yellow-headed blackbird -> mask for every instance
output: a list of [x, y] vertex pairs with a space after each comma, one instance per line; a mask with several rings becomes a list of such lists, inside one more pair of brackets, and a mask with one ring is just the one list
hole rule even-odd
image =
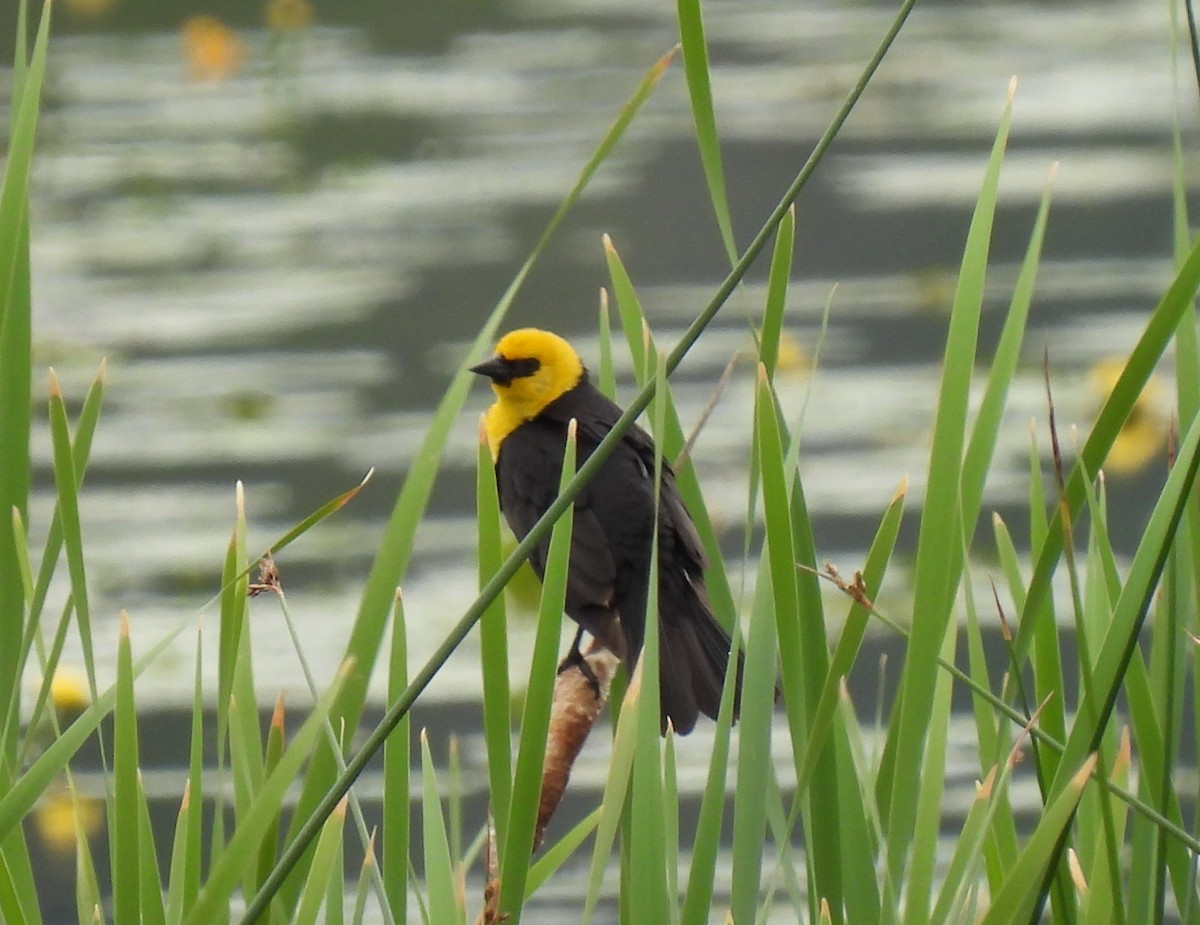
[[[486, 414], [487, 439], [495, 462], [501, 509], [516, 536], [523, 538], [557, 496], [568, 424], [577, 421], [577, 458], [583, 464], [623, 412], [589, 382], [587, 371], [569, 342], [550, 332], [529, 328], [510, 332], [498, 342], [495, 356], [471, 369], [490, 379], [497, 398]], [[654, 446], [648, 433], [634, 425], [576, 499], [565, 612], [612, 652], [632, 665], [643, 645], [654, 518]], [[706, 556], [668, 465], [663, 464], [658, 496], [658, 591], [662, 725], [669, 719], [678, 734], [691, 731], [700, 712], [716, 718], [730, 650], [730, 637], [712, 615], [703, 578]], [[543, 576], [549, 540], [533, 552], [532, 565]]]

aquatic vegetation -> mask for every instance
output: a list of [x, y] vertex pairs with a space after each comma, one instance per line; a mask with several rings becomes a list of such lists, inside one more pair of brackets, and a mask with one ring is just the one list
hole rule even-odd
[[[515, 921], [573, 859], [588, 871], [562, 916], [588, 923], [609, 895], [622, 922], [708, 923], [713, 914], [747, 924], [781, 913], [799, 922], [1147, 922], [1172, 904], [1190, 922], [1200, 914], [1192, 863], [1200, 844], [1185, 822], [1180, 768], [1195, 759], [1181, 693], [1195, 685], [1186, 639], [1194, 636], [1200, 514], [1192, 494], [1200, 464], [1200, 354], [1194, 317], [1200, 254], [1187, 229], [1183, 182], [1177, 194], [1179, 252], [1174, 274], [1126, 358], [1104, 376], [1102, 406], [1076, 451], [1058, 437], [1051, 467], [1031, 448], [1026, 535], [1015, 538], [999, 516], [983, 532], [987, 483], [1033, 304], [1051, 195], [1046, 192], [1033, 219], [994, 347], [981, 357], [981, 320], [1015, 87], [1003, 106], [990, 156], [978, 150], [979, 191], [953, 287], [919, 515], [908, 514], [908, 478], [879, 502], [873, 538], [860, 562], [823, 563], [805, 492], [801, 425], [782, 412], [778, 379], [821, 362], [790, 360], [785, 331], [796, 238], [795, 204], [900, 31], [912, 2], [903, 6], [811, 153], [745, 247], [736, 244], [698, 1], [678, 4], [684, 70], [709, 203], [732, 268], [668, 353], [614, 238], [602, 242], [620, 336], [603, 313], [596, 360], [597, 382], [612, 384], [615, 352], [628, 359], [639, 390], [580, 469], [566, 444], [556, 500], [511, 550], [502, 534], [492, 454], [480, 444], [475, 482], [479, 593], [421, 667], [410, 671], [409, 630], [429, 618], [400, 595], [455, 423], [461, 420], [476, 363], [488, 353], [529, 271], [677, 58], [673, 51], [649, 66], [457, 366], [399, 489], [334, 678], [319, 683], [287, 600], [292, 545], [357, 499], [363, 484], [344, 490], [262, 548], [251, 547], [245, 491], [235, 489], [228, 545], [213, 552], [212, 601], [178, 619], [150, 646], [121, 615], [114, 678], [98, 674], [82, 497], [106, 384], [103, 365], [85, 395], [70, 395], [50, 370], [44, 402], [31, 403], [33, 300], [29, 276], [28, 184], [49, 40], [48, 14], [31, 49], [20, 45], [0, 214], [0, 509], [12, 513], [0, 537], [0, 905], [6, 923], [41, 920], [28, 832], [75, 855], [74, 902], [80, 921], [199, 923], [232, 920], [442, 922]], [[730, 627], [747, 665], [737, 725], [732, 671], [705, 740], [661, 737], [658, 607], [650, 601], [642, 657], [596, 690], [618, 708], [610, 741], [588, 740], [606, 753], [603, 795], [564, 832], [546, 829], [542, 795], [569, 803], [572, 748], [546, 748], [564, 697], [591, 699], [587, 729], [602, 711], [591, 686], [556, 677], [574, 498], [639, 415], [675, 476], [712, 566], [704, 577], [712, 610]], [[745, 576], [734, 575], [710, 519], [669, 379], [760, 259], [768, 278], [763, 304], [748, 309], [757, 352], [743, 413]], [[1156, 364], [1175, 344], [1179, 433], [1172, 464], [1128, 563], [1115, 555], [1101, 470], [1153, 388]], [[151, 821], [138, 682], [176, 638], [196, 645], [186, 771], [176, 781], [179, 812], [167, 835]], [[434, 762], [440, 729], [413, 734], [411, 708], [477, 627], [489, 820], [467, 818], [465, 772], [454, 744], [443, 768]], [[904, 665], [874, 727], [852, 704], [844, 681], [859, 665], [868, 630], [904, 638]], [[290, 720], [280, 697], [264, 731], [250, 620], [277, 626], [273, 647], [293, 658], [309, 698]], [[528, 671], [514, 669], [503, 590], [540, 543], [548, 546]], [[970, 760], [978, 772], [959, 832], [945, 839], [948, 750], [954, 694], [970, 694]], [[681, 840], [679, 757], [699, 742], [703, 783], [691, 842]], [[68, 775], [87, 744], [102, 752], [104, 807], [84, 801]], [[54, 478], [53, 510], [30, 512], [30, 446], [44, 439]], [[231, 37], [201, 20], [202, 57], [227, 74]], [[372, 671], [386, 676], [387, 711], [365, 735], [360, 734]], [[69, 690], [60, 663], [67, 634], [79, 637], [85, 680]], [[369, 765], [382, 799], [382, 829], [372, 831], [359, 786]], [[917, 519], [911, 567], [894, 567], [904, 518]], [[984, 624], [996, 625], [1005, 667], [1000, 678], [985, 644]], [[977, 598], [981, 556], [999, 567], [989, 598]], [[95, 865], [91, 835], [108, 818], [107, 866]], [[1035, 794], [1028, 816], [1012, 808], [1017, 785]], [[358, 878], [343, 873], [351, 850], [364, 857]], [[24, 677], [43, 678], [32, 698], [22, 692]], [[1061, 623], [1073, 624], [1075, 646], [1064, 645]], [[481, 869], [480, 896], [466, 889]], [[519, 721], [509, 710], [520, 687]]]
[[221, 81], [236, 76], [244, 63], [247, 53], [246, 45], [233, 29], [215, 17], [206, 14], [190, 17], [184, 24], [182, 30], [184, 52], [190, 78], [196, 81]]

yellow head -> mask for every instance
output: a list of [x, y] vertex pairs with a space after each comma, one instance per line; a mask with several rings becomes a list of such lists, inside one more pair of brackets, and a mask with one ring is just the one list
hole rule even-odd
[[566, 340], [556, 334], [536, 328], [525, 328], [510, 332], [500, 339], [492, 358], [472, 368], [473, 372], [489, 378], [498, 400], [488, 409], [486, 422], [489, 444], [493, 457], [498, 456], [500, 442], [519, 425], [535, 417], [551, 402], [578, 384], [584, 374], [584, 367], [576, 352]]

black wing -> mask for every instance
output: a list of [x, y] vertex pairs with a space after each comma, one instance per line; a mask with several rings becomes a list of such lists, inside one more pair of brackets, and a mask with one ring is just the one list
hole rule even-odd
[[[519, 538], [524, 538], [557, 496], [567, 427], [551, 418], [540, 418], [526, 423], [512, 432], [503, 442], [497, 463], [497, 478], [501, 507], [509, 526]], [[628, 650], [616, 612], [618, 568], [606, 529], [597, 518], [590, 492], [585, 489], [575, 506], [565, 607], [568, 614], [623, 659]], [[547, 538], [532, 552], [531, 563], [539, 577], [543, 577], [549, 546]]]

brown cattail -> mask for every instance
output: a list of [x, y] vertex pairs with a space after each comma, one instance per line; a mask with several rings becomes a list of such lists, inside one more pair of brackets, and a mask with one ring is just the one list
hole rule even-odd
[[584, 657], [584, 662], [594, 677], [589, 678], [581, 667], [573, 667], [561, 673], [556, 680], [543, 772], [538, 817], [533, 846], [534, 852], [540, 847], [546, 827], [565, 791], [573, 764], [606, 702], [610, 683], [619, 662], [612, 652], [594, 645]]

